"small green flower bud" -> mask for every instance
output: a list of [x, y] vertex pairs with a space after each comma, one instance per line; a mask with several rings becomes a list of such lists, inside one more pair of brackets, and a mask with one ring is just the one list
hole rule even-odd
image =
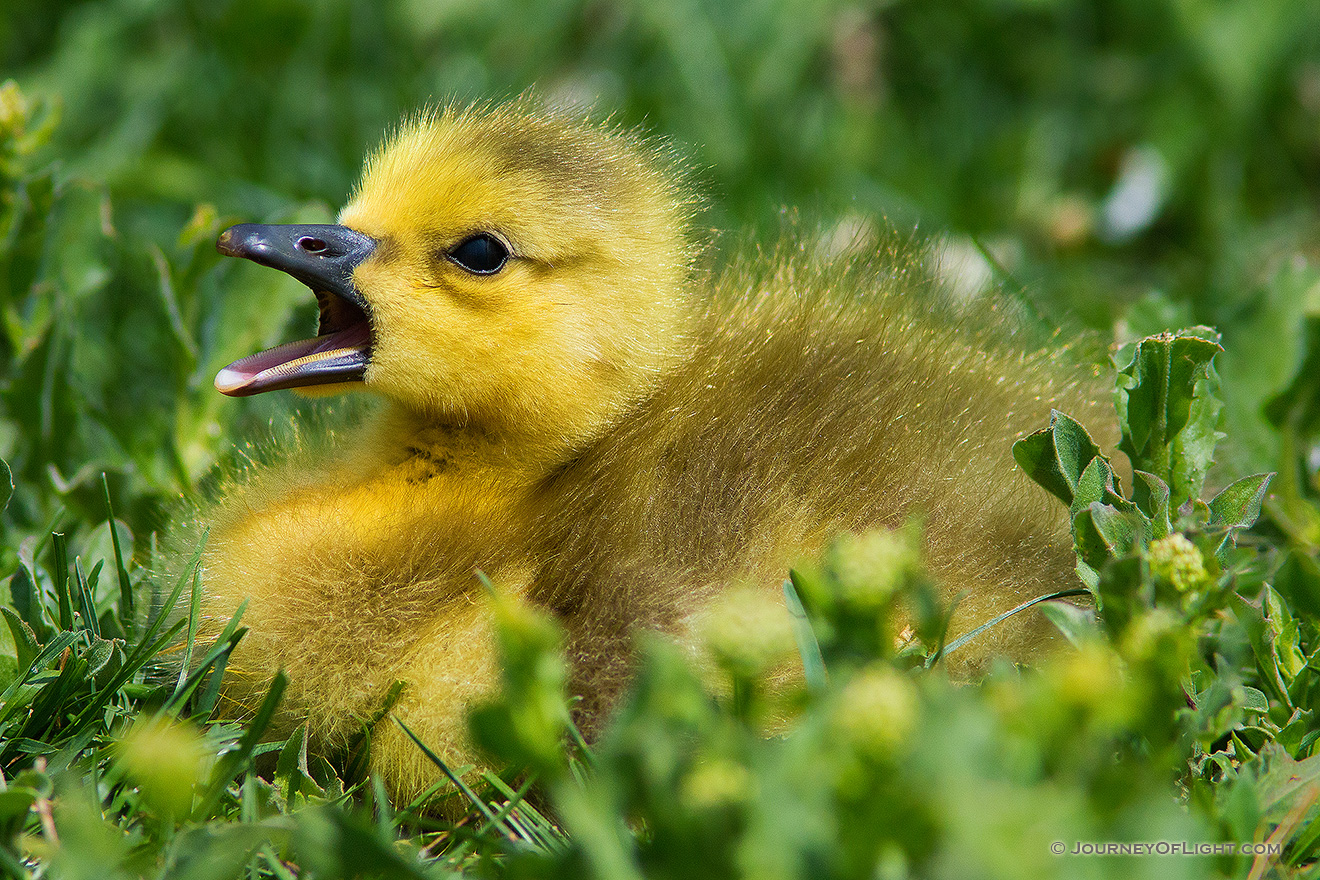
[[206, 743], [198, 731], [185, 723], [157, 717], [146, 719], [134, 725], [119, 745], [119, 759], [125, 771], [137, 786], [144, 800], [162, 816], [183, 817], [191, 810], [195, 787], [201, 778], [207, 753]]
[[1152, 543], [1147, 552], [1147, 557], [1152, 573], [1166, 580], [1181, 592], [1188, 592], [1203, 587], [1208, 579], [1203, 558], [1198, 548], [1182, 534], [1175, 533]]
[[706, 646], [717, 661], [735, 674], [753, 677], [762, 673], [774, 664], [791, 656], [795, 649], [791, 618], [781, 599], [760, 591], [745, 588], [732, 590], [712, 601], [699, 627]]
[[834, 566], [844, 601], [857, 608], [877, 608], [887, 602], [905, 581], [920, 572], [920, 550], [914, 536], [908, 533], [880, 529], [857, 535], [850, 534], [841, 536], [835, 546]]
[[1072, 705], [1103, 711], [1112, 707], [1122, 689], [1123, 681], [1119, 658], [1110, 647], [1096, 643], [1087, 643], [1075, 652], [1059, 657], [1051, 666], [1058, 696], [1062, 701]]
[[917, 722], [919, 707], [917, 689], [910, 678], [889, 667], [877, 667], [863, 670], [847, 683], [840, 696], [840, 702], [833, 712], [832, 722], [844, 739], [857, 751], [874, 758], [884, 758], [904, 744]]
[[684, 777], [681, 786], [681, 798], [690, 809], [699, 810], [749, 801], [756, 793], [756, 781], [750, 772], [739, 763], [718, 759], [699, 763]]
[[1189, 630], [1182, 617], [1167, 609], [1156, 607], [1133, 618], [1118, 646], [1118, 651], [1130, 669], [1135, 666], [1150, 665], [1180, 670], [1184, 668], [1194, 649], [1194, 636]]
[[31, 110], [31, 104], [25, 97], [14, 80], [6, 80], [0, 87], [0, 135], [21, 136]]

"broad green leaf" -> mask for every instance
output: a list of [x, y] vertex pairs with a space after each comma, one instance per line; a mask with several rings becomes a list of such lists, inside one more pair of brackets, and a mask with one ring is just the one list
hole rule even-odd
[[1152, 538], [1157, 539], [1167, 536], [1172, 531], [1170, 504], [1170, 489], [1167, 483], [1156, 475], [1139, 470], [1134, 472], [1133, 499], [1137, 506], [1150, 520], [1152, 527]]
[[1212, 360], [1222, 349], [1216, 334], [1214, 339], [1188, 334], [1184, 331], [1174, 337], [1169, 351], [1168, 428], [1170, 437], [1182, 432], [1192, 418], [1192, 404], [1198, 395], [1196, 385], [1210, 376], [1214, 376]]
[[1208, 502], [1211, 513], [1211, 524], [1225, 527], [1230, 529], [1247, 528], [1254, 524], [1259, 516], [1273, 473], [1265, 473], [1242, 478], [1229, 485]]
[[95, 675], [105, 668], [110, 661], [114, 653], [115, 643], [111, 640], [95, 637], [82, 656], [88, 662], [88, 675]]
[[1097, 591], [1099, 586], [1100, 578], [1099, 572], [1088, 564], [1080, 557], [1075, 567], [1076, 574], [1083, 583], [1091, 592], [1097, 596], [1097, 601], [1099, 604], [1102, 600]]
[[1036, 607], [1055, 625], [1071, 644], [1078, 647], [1099, 637], [1099, 630], [1096, 620], [1096, 614], [1094, 608], [1078, 606], [1067, 601], [1051, 601], [1042, 603]]
[[1266, 583], [1262, 590], [1261, 598], [1268, 630], [1269, 638], [1278, 666], [1286, 681], [1292, 682], [1305, 665], [1305, 658], [1301, 652], [1298, 622], [1279, 593]]
[[1273, 643], [1273, 630], [1260, 609], [1232, 595], [1229, 602], [1235, 614], [1242, 623], [1256, 659], [1256, 666], [1259, 673], [1259, 680], [1271, 697], [1290, 710], [1295, 708], [1282, 675]]
[[1306, 709], [1297, 709], [1279, 731], [1276, 736], [1276, 740], [1292, 754], [1300, 753], [1304, 739], [1309, 735], [1313, 736], [1316, 732], [1314, 728], [1315, 713]]
[[1094, 524], [1092, 511], [1089, 507], [1077, 513], [1073, 520], [1072, 528], [1076, 550], [1082, 562], [1095, 572], [1099, 572], [1112, 556], [1112, 550]]
[[12, 820], [20, 820], [27, 816], [30, 809], [36, 800], [37, 793], [25, 787], [13, 787], [6, 790], [0, 791], [0, 822], [8, 822]]
[[1111, 637], [1116, 637], [1125, 631], [1133, 618], [1150, 605], [1148, 593], [1149, 571], [1144, 558], [1135, 553], [1115, 559], [1108, 559], [1095, 576], [1096, 584], [1094, 591], [1098, 598], [1101, 612], [1101, 621]]
[[1267, 813], [1275, 807], [1287, 805], [1296, 794], [1320, 782], [1320, 754], [1297, 762], [1274, 742], [1264, 746], [1256, 760], [1260, 762], [1254, 769], [1259, 773], [1255, 780], [1255, 789], [1262, 811]]
[[1112, 505], [1119, 509], [1131, 509], [1133, 504], [1116, 493], [1115, 486], [1115, 475], [1109, 462], [1103, 455], [1096, 455], [1084, 469], [1077, 483], [1073, 500], [1070, 507], [1070, 513], [1074, 515], [1078, 511], [1087, 507], [1092, 503], [1098, 502]]
[[18, 668], [17, 661], [14, 657], [8, 654], [0, 654], [0, 688], [7, 688], [15, 682], [22, 671]]
[[1190, 404], [1187, 422], [1173, 438], [1171, 450], [1172, 475], [1171, 486], [1173, 496], [1182, 504], [1188, 499], [1199, 499], [1207, 472], [1214, 459], [1214, 452], [1223, 433], [1217, 430], [1223, 406], [1219, 393], [1219, 378], [1212, 362], [1206, 362], [1203, 376], [1195, 380], [1195, 394]]
[[1149, 542], [1149, 526], [1137, 511], [1121, 511], [1111, 506], [1095, 501], [1074, 518], [1074, 534], [1086, 562], [1096, 569], [1100, 568], [1106, 559], [1120, 557]]
[[1073, 541], [1083, 562], [1097, 571], [1104, 569], [1105, 563], [1114, 557], [1114, 550], [1097, 527], [1094, 517], [1094, 508], [1105, 506], [1098, 502], [1073, 516]]
[[286, 741], [278, 756], [275, 773], [277, 782], [282, 782], [287, 803], [292, 804], [297, 796], [303, 793], [304, 785], [314, 789], [319, 788], [312, 779], [308, 766], [307, 744], [308, 740], [306, 724], [301, 724]]
[[277, 778], [286, 778], [305, 764], [306, 732], [307, 734], [306, 723], [298, 726], [285, 742], [279, 753], [276, 764], [275, 774]]
[[1124, 347], [1114, 359], [1119, 372], [1115, 397], [1123, 436], [1119, 446], [1131, 459], [1134, 469], [1154, 474], [1170, 485], [1174, 507], [1198, 496], [1218, 438], [1217, 424], [1222, 406], [1217, 396], [1218, 380], [1211, 361], [1223, 348], [1199, 327], [1177, 333], [1163, 333]]
[[39, 594], [31, 571], [25, 561], [20, 559], [19, 567], [10, 578], [9, 587], [12, 605], [19, 615], [32, 630], [38, 642], [44, 642], [49, 635], [50, 629], [43, 617], [43, 611]]
[[40, 650], [40, 646], [34, 633], [27, 624], [18, 614], [8, 607], [0, 606], [0, 610], [11, 633], [15, 647], [17, 667], [21, 671], [27, 669]]
[[1269, 708], [1269, 701], [1265, 694], [1260, 690], [1256, 688], [1248, 686], [1243, 686], [1241, 704], [1243, 708], [1253, 712], [1264, 713], [1268, 712]]
[[1094, 458], [1101, 455], [1100, 449], [1081, 425], [1070, 417], [1058, 411], [1052, 411], [1049, 426], [1018, 441], [1012, 447], [1014, 459], [1032, 479], [1068, 505], [1072, 505], [1078, 483], [1084, 471]]

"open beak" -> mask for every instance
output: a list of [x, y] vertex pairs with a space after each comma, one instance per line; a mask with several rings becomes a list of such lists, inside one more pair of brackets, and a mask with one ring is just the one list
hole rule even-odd
[[237, 224], [221, 233], [216, 248], [223, 255], [241, 257], [285, 272], [311, 288], [321, 310], [317, 337], [289, 343], [241, 359], [220, 370], [215, 379], [215, 388], [230, 396], [247, 396], [265, 391], [362, 380], [371, 355], [372, 335], [367, 303], [352, 281], [354, 269], [371, 255], [377, 244], [372, 238], [343, 226], [324, 224], [298, 225]]

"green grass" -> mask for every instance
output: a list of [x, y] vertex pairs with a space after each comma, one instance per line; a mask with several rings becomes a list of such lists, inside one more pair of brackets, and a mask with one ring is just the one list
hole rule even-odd
[[[642, 641], [636, 684], [599, 742], [589, 748], [571, 731], [558, 627], [540, 613], [493, 593], [505, 679], [502, 695], [472, 712], [472, 733], [518, 787], [487, 772], [477, 785], [413, 737], [449, 781], [410, 805], [391, 804], [354, 756], [339, 770], [309, 750], [304, 728], [279, 742], [263, 735], [286, 682], [279, 675], [251, 720], [240, 727], [211, 719], [226, 656], [244, 632], [237, 617], [212, 644], [196, 644], [196, 557], [150, 617], [123, 599], [144, 592], [144, 570], [120, 553], [97, 563], [89, 576], [61, 533], [26, 554], [10, 584], [14, 608], [2, 608], [17, 654], [0, 706], [4, 870], [15, 876], [492, 876], [1036, 876], [1080, 873], [1121, 876], [1308, 874], [1320, 847], [1320, 767], [1313, 705], [1320, 693], [1319, 567], [1306, 555], [1237, 540], [1260, 516], [1267, 476], [1245, 478], [1202, 502], [1199, 485], [1215, 443], [1193, 443], [1216, 423], [1212, 361], [1220, 347], [1200, 332], [1150, 338], [1118, 356], [1124, 441], [1144, 488], [1127, 497], [1084, 427], [1062, 415], [1013, 450], [1023, 466], [1072, 509], [1080, 572], [1101, 612], [1055, 603], [1049, 613], [1075, 647], [1030, 670], [998, 669], [977, 687], [952, 685], [942, 672], [946, 613], [922, 569], [915, 530], [843, 537], [784, 586], [802, 624], [793, 630], [741, 625], [736, 607], [714, 620], [707, 638], [719, 670], [714, 681], [661, 638]], [[1083, 859], [1051, 852], [1051, 846], [1109, 842], [1266, 843], [1269, 853]], [[808, 671], [796, 689], [768, 690], [764, 675], [784, 658], [797, 658]], [[106, 561], [122, 582], [117, 590], [97, 590]], [[393, 722], [385, 708], [364, 727], [363, 751], [376, 725]], [[913, 636], [898, 648], [897, 615], [911, 621]], [[158, 667], [151, 662], [182, 645], [183, 659]], [[456, 802], [469, 817], [446, 822]]]
[[[18, 80], [0, 89], [0, 571], [0, 870], [10, 876], [387, 877], [1301, 877], [1319, 874], [1320, 489], [1315, 451], [1320, 424], [1320, 19], [1306, 0], [1212, 3], [961, 0], [863, 5], [830, 2], [453, 4], [430, 0], [354, 3], [18, 0], [0, 21], [0, 67]], [[1032, 670], [997, 668], [979, 686], [951, 686], [942, 673], [944, 617], [905, 532], [844, 539], [785, 585], [795, 629], [710, 633], [719, 668], [699, 674], [659, 640], [642, 644], [636, 684], [601, 739], [587, 749], [570, 725], [554, 623], [500, 599], [506, 692], [472, 714], [473, 731], [505, 776], [450, 769], [432, 794], [394, 805], [363, 769], [373, 727], [394, 723], [385, 704], [338, 766], [309, 750], [303, 730], [275, 742], [264, 729], [282, 682], [247, 726], [212, 720], [228, 651], [244, 631], [239, 618], [214, 642], [195, 642], [195, 579], [156, 546], [177, 498], [290, 422], [292, 406], [278, 394], [231, 402], [210, 390], [211, 377], [226, 361], [290, 337], [313, 313], [296, 282], [215, 255], [214, 237], [230, 221], [326, 222], [346, 196], [363, 156], [401, 114], [428, 101], [511, 96], [534, 84], [550, 97], [595, 96], [601, 111], [675, 141], [706, 201], [702, 225], [774, 234], [786, 203], [827, 224], [879, 217], [936, 232], [1042, 318], [1116, 347], [1112, 373], [1136, 486], [1120, 486], [1083, 426], [1062, 417], [1008, 451], [1068, 508], [1098, 616], [1057, 601], [1039, 605], [1076, 646]], [[1276, 843], [1272, 854], [1055, 856], [1053, 843]], [[804, 664], [803, 686], [786, 694], [762, 688], [762, 672], [777, 661]], [[913, 619], [913, 638], [896, 648], [893, 620]], [[304, 404], [301, 418], [320, 418], [331, 405]]]

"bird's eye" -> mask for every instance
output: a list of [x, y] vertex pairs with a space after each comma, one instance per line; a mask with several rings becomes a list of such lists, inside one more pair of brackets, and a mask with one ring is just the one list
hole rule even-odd
[[463, 268], [475, 274], [484, 275], [494, 274], [504, 266], [509, 256], [508, 250], [500, 240], [487, 233], [481, 233], [467, 239], [449, 252], [449, 258]]

